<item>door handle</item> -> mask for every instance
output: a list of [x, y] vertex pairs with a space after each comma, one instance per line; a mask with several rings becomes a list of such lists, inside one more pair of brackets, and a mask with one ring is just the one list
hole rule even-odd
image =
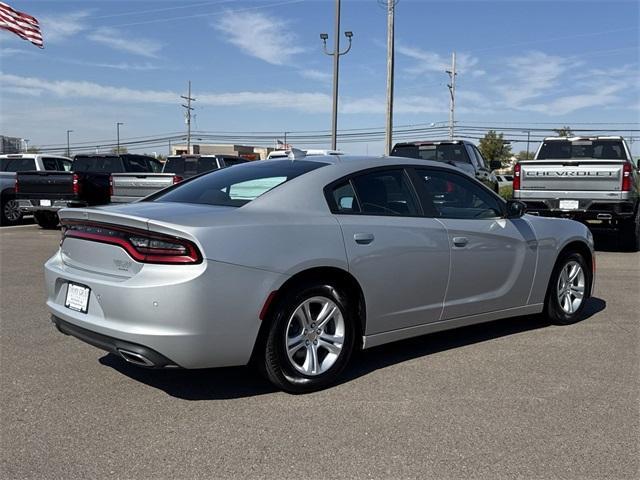
[[465, 247], [468, 243], [468, 238], [464, 237], [453, 237], [453, 244], [457, 247]]
[[370, 233], [355, 233], [354, 235], [354, 239], [356, 243], [364, 245], [369, 244], [374, 240], [374, 235]]

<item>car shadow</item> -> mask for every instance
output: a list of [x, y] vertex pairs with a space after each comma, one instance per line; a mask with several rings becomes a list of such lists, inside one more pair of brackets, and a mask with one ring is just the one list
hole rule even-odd
[[[146, 369], [129, 364], [115, 354], [107, 354], [98, 360], [102, 365], [111, 368], [136, 381], [163, 391], [173, 397], [188, 400], [219, 400], [252, 397], [276, 392], [278, 390], [264, 379], [255, 370], [248, 367], [236, 367], [194, 370], [172, 369]], [[380, 369], [418, 358], [448, 350], [550, 326], [548, 319], [541, 315], [531, 315], [505, 319], [422, 336], [372, 348], [361, 352], [353, 358], [342, 377], [340, 383], [345, 383]], [[593, 296], [585, 306], [585, 320], [606, 308], [606, 301]]]
[[608, 232], [601, 231], [597, 232], [594, 232], [594, 247], [597, 252], [628, 252], [628, 250], [622, 243], [622, 237], [616, 232]]

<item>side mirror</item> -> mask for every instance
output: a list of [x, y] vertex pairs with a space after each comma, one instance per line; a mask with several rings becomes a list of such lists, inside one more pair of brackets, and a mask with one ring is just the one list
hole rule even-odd
[[502, 163], [498, 160], [491, 160], [490, 163], [490, 169], [491, 171], [499, 169], [502, 167]]
[[508, 200], [506, 206], [506, 218], [519, 218], [523, 216], [526, 212], [526, 204], [520, 201], [514, 200]]

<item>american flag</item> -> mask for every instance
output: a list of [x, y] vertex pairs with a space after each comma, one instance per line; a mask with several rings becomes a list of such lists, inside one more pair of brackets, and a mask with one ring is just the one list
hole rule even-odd
[[44, 48], [43, 41], [38, 20], [34, 17], [22, 12], [17, 11], [5, 3], [0, 2], [0, 29], [4, 29], [14, 33], [24, 39], [29, 41], [40, 48]]

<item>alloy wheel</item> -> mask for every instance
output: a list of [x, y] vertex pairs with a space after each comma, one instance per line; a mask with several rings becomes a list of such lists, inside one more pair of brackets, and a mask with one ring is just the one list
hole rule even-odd
[[288, 321], [286, 329], [286, 352], [292, 366], [299, 372], [307, 376], [315, 376], [323, 374], [335, 364], [343, 348], [345, 337], [345, 322], [341, 310], [333, 300], [322, 296], [316, 296], [305, 300], [294, 310]]
[[563, 311], [568, 314], [574, 314], [579, 308], [583, 301], [585, 290], [585, 274], [581, 265], [577, 262], [572, 260], [568, 262], [562, 269], [558, 278], [557, 289], [557, 296], [558, 302]]
[[6, 219], [10, 222], [17, 222], [21, 218], [21, 214], [18, 202], [15, 200], [8, 200], [3, 206], [3, 214]]

